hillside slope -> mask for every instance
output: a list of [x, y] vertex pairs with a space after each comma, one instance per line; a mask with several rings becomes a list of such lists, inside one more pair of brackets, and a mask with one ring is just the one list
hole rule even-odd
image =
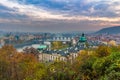
[[116, 26], [114, 27], [104, 28], [96, 32], [97, 34], [106, 33], [112, 34], [116, 34], [120, 33], [120, 26]]

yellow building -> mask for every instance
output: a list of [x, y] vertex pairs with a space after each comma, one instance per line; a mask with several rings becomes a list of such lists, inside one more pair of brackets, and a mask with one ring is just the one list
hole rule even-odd
[[108, 42], [108, 45], [115, 46], [116, 46], [116, 41], [112, 40]]

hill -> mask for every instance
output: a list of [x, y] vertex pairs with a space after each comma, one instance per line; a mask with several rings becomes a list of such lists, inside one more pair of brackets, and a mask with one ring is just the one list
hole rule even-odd
[[98, 34], [107, 33], [112, 34], [116, 34], [120, 33], [120, 26], [116, 26], [114, 27], [104, 28], [96, 32]]

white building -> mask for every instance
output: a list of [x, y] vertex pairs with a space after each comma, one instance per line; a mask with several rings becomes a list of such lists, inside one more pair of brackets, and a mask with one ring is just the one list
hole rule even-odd
[[64, 56], [59, 55], [61, 54], [51, 54], [41, 53], [43, 54], [39, 54], [39, 61], [45, 62], [58, 61], [56, 60], [61, 61], [67, 61], [67, 60], [71, 61], [75, 59], [78, 55], [78, 53], [70, 53], [70, 55], [66, 57]]
[[43, 54], [39, 54], [39, 61], [47, 62], [60, 60], [61, 61], [66, 61], [67, 60], [66, 57], [62, 56], [59, 54], [51, 54], [41, 53]]

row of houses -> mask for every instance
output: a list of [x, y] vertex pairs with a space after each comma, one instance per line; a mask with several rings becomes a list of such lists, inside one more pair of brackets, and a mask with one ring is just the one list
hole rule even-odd
[[38, 58], [39, 56], [39, 61], [43, 62], [47, 62], [58, 61], [64, 61], [71, 60], [75, 59], [78, 55], [78, 53], [70, 53], [70, 55], [64, 56], [60, 56], [62, 55], [55, 53], [57, 54], [51, 54], [41, 53], [43, 54], [39, 54]]

